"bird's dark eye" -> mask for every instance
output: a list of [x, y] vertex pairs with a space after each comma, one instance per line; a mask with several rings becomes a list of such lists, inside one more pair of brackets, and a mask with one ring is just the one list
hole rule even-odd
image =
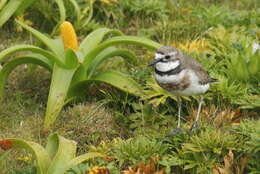
[[168, 59], [171, 57], [168, 55], [166, 55], [165, 58]]

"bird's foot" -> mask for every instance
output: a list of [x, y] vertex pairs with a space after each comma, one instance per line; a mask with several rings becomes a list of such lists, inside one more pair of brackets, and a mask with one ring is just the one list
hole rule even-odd
[[198, 122], [199, 121], [194, 121], [190, 130], [189, 129], [189, 134], [193, 134], [192, 133], [197, 131], [198, 130], [200, 126]]
[[170, 136], [176, 136], [178, 134], [183, 134], [186, 132], [180, 127], [178, 127], [174, 129], [167, 135]]

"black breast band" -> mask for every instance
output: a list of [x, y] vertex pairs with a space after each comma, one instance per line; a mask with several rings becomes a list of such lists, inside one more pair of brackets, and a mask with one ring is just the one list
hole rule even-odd
[[164, 72], [163, 71], [159, 71], [159, 70], [155, 68], [155, 73], [161, 76], [168, 75], [175, 75], [181, 72], [184, 68], [182, 68], [181, 64], [179, 65], [175, 68]]

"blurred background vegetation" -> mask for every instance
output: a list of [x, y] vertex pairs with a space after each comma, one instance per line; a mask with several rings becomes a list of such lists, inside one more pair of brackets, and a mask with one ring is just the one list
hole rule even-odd
[[[200, 131], [192, 135], [181, 134], [176, 137], [166, 137], [167, 133], [176, 126], [177, 110], [177, 104], [175, 98], [159, 87], [152, 77], [152, 70], [146, 66], [153, 57], [153, 52], [134, 46], [126, 47], [137, 52], [137, 64], [126, 63], [120, 59], [114, 59], [101, 66], [100, 70], [107, 68], [115, 68], [128, 74], [142, 86], [145, 92], [144, 96], [136, 97], [118, 90], [105, 84], [91, 84], [86, 90], [83, 101], [70, 103], [65, 107], [55, 125], [54, 131], [70, 139], [78, 142], [78, 155], [88, 151], [105, 153], [109, 159], [99, 160], [92, 160], [76, 167], [67, 173], [79, 174], [89, 172], [94, 166], [105, 166], [114, 174], [124, 171], [125, 174], [157, 174], [165, 173], [170, 174], [191, 174], [202, 173], [227, 174], [260, 173], [260, 75], [260, 0], [252, 0], [124, 0], [38, 0], [23, 5], [23, 9], [18, 8], [2, 26], [0, 32], [0, 51], [16, 44], [26, 43], [42, 45], [13, 21], [15, 19], [25, 23], [54, 38], [59, 34], [58, 25], [65, 19], [72, 22], [78, 35], [79, 41], [93, 30], [102, 27], [112, 28], [121, 30], [124, 34], [141, 36], [149, 38], [162, 44], [176, 46], [188, 55], [200, 61], [212, 77], [219, 79], [220, 83], [212, 85], [209, 92], [205, 95], [206, 100], [202, 110], [201, 125]], [[39, 67], [28, 66], [19, 66], [12, 72], [6, 87], [6, 95], [4, 100], [0, 105], [0, 138], [13, 137], [25, 138], [42, 144], [46, 143], [46, 137], [40, 133], [50, 84], [50, 73]], [[23, 173], [35, 173], [35, 168], [32, 164], [32, 157], [23, 151], [5, 152], [0, 150], [0, 173], [16, 174]], [[198, 102], [196, 97], [183, 98], [183, 116], [184, 128], [188, 130], [195, 117]], [[4, 11], [12, 0], [0, 0], [0, 19], [4, 18]]]

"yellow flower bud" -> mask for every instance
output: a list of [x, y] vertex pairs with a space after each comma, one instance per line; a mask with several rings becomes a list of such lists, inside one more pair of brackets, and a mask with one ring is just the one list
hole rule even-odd
[[64, 22], [60, 25], [60, 27], [61, 37], [63, 41], [65, 51], [68, 48], [70, 48], [74, 50], [74, 51], [78, 50], [78, 46], [77, 37], [73, 27], [71, 23], [66, 21]]
[[104, 167], [95, 167], [91, 169], [88, 173], [89, 174], [109, 174], [110, 173], [108, 168]]

